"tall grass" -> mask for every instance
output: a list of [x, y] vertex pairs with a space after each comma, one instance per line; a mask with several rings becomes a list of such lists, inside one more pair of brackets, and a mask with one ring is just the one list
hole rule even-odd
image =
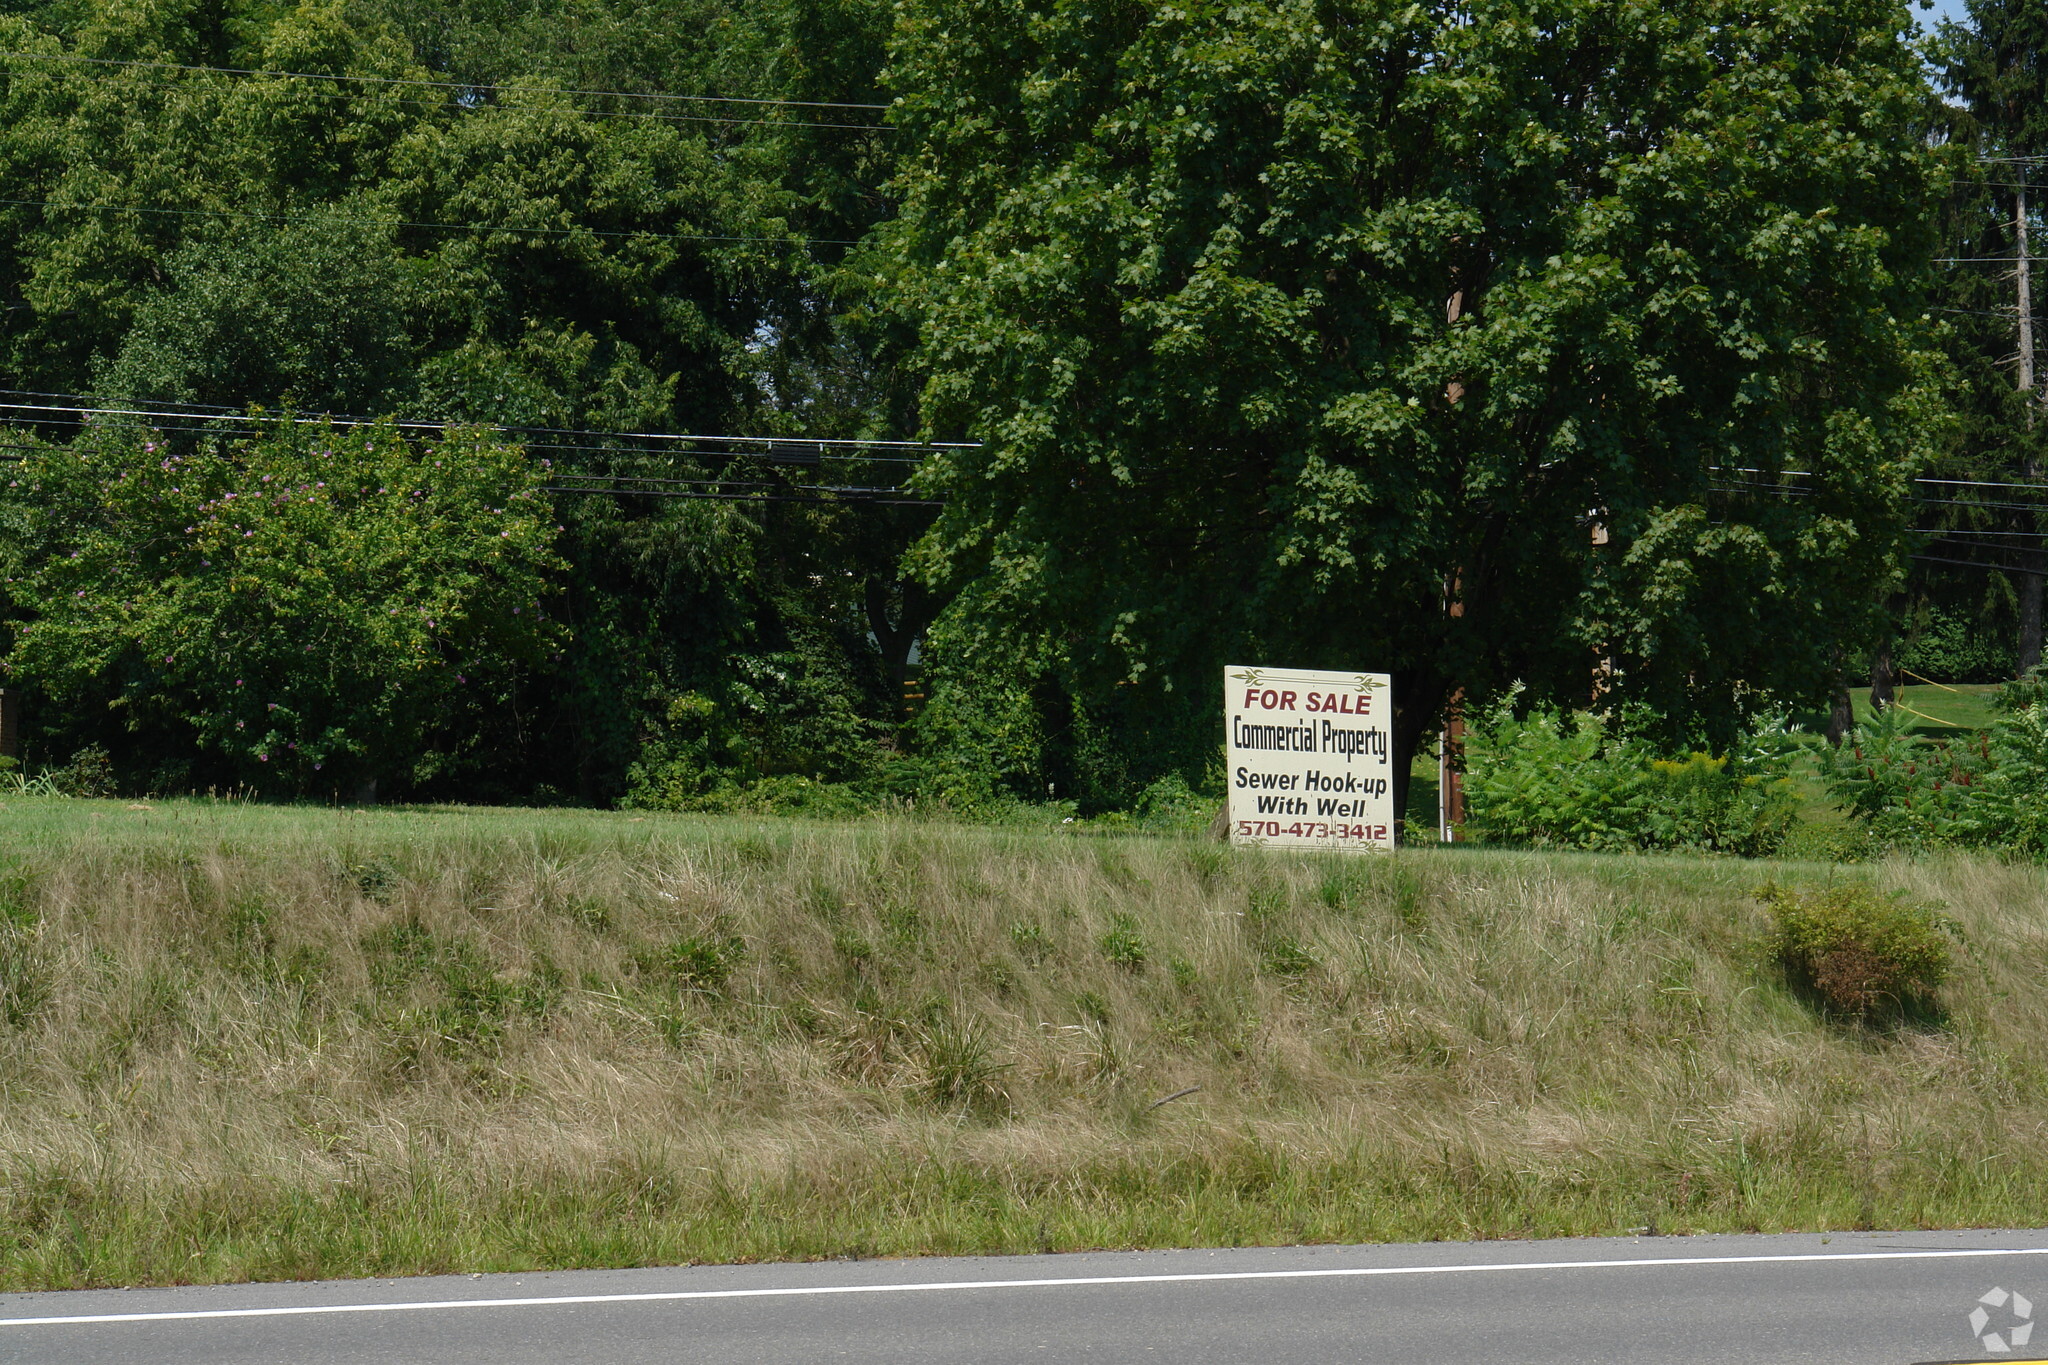
[[[338, 812], [10, 799], [0, 823], [0, 1289], [712, 1260], [1182, 1244], [2038, 1222], [2048, 1213], [2048, 884], [2037, 869], [1960, 859], [1835, 871], [1819, 865], [1424, 850], [1362, 860], [1244, 854], [1203, 842], [882, 823], [840, 825], [543, 812]], [[1817, 1017], [1756, 949], [1767, 925], [1750, 892], [1764, 880], [1809, 886], [1839, 875], [1942, 900], [1964, 929], [1963, 960], [1934, 1024], [1887, 1029]]]

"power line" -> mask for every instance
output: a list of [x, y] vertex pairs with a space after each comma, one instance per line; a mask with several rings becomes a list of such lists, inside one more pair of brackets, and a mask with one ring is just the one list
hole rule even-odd
[[714, 492], [582, 489], [545, 486], [540, 491], [554, 493], [579, 494], [630, 494], [638, 496], [722, 501], [740, 503], [805, 503], [839, 507], [870, 506], [904, 506], [933, 507], [942, 506], [943, 502], [914, 499], [836, 498], [790, 494], [726, 494]]
[[1993, 570], [2021, 574], [2038, 572], [2038, 570], [1999, 563], [1957, 559], [1916, 553], [1908, 556], [1909, 559], [1920, 562], [1949, 565], [1982, 570]]
[[[597, 454], [671, 458], [681, 455], [760, 459], [772, 463], [822, 464], [828, 458], [870, 463], [919, 464], [922, 456], [867, 454], [873, 446], [897, 451], [971, 448], [968, 443], [930, 443], [833, 438], [599, 432], [549, 428], [497, 427], [493, 430], [675, 443], [667, 450], [623, 451], [613, 446], [521, 441], [523, 449], [573, 450]], [[541, 490], [552, 493], [624, 495], [742, 502], [759, 501], [937, 507], [941, 500], [900, 496], [910, 491], [899, 486], [862, 484], [785, 484], [765, 480], [689, 479], [645, 475], [591, 474], [556, 469]], [[185, 411], [0, 401], [0, 411], [52, 415], [26, 419], [86, 428], [92, 416], [157, 418], [156, 430], [202, 435], [259, 436], [262, 431], [211, 423], [257, 423], [315, 425], [336, 420], [279, 414], [240, 414], [212, 405], [174, 403]], [[395, 419], [391, 424], [411, 431], [443, 431], [467, 423]], [[18, 397], [76, 397], [45, 392], [0, 390]], [[340, 419], [343, 426], [377, 425], [372, 419]], [[687, 448], [698, 442], [718, 447], [709, 451]], [[0, 448], [31, 450], [30, 446]]]
[[[78, 426], [89, 416], [132, 417], [162, 420], [289, 423], [303, 425], [370, 426], [386, 421], [402, 429], [429, 431], [476, 425], [500, 431], [620, 441], [708, 444], [724, 449], [683, 453], [760, 457], [783, 462], [816, 462], [829, 458], [891, 463], [920, 463], [925, 455], [907, 453], [880, 455], [858, 453], [877, 449], [895, 452], [926, 452], [980, 448], [975, 442], [931, 442], [878, 438], [838, 438], [780, 435], [703, 434], [561, 428], [459, 419], [378, 418], [332, 413], [313, 416], [282, 413], [255, 413], [218, 406], [169, 400], [145, 400], [132, 407], [100, 406], [84, 396], [45, 391], [0, 390], [0, 396], [84, 400], [60, 403], [27, 403], [0, 400], [0, 410], [79, 416], [22, 419]], [[521, 442], [527, 446], [618, 454], [663, 453], [622, 451], [615, 447], [561, 443]], [[205, 426], [178, 426], [165, 430], [220, 435], [255, 435], [260, 433]], [[766, 451], [745, 450], [745, 446], [766, 446]]]
[[[893, 125], [811, 120], [745, 118], [728, 116], [671, 114], [641, 111], [603, 110], [570, 106], [557, 111], [597, 118], [638, 119], [677, 123], [896, 132]], [[469, 112], [492, 108], [505, 109], [519, 107], [504, 103], [465, 104], [459, 94], [453, 99], [426, 99], [399, 97], [397, 103], [423, 109], [448, 109]], [[210, 93], [222, 87], [201, 87], [173, 81], [138, 80], [134, 84], [189, 95]], [[0, 75], [56, 81], [62, 76], [51, 72], [0, 72]], [[547, 87], [501, 87], [517, 94], [550, 95], [564, 93]], [[349, 92], [317, 89], [303, 92], [318, 98], [334, 100], [351, 99]], [[12, 54], [0, 53], [0, 60]]]
[[219, 210], [145, 208], [132, 206], [79, 204], [56, 201], [0, 198], [0, 204], [74, 211], [126, 213], [188, 217], [192, 216], [287, 222], [355, 222], [384, 227], [530, 235], [557, 235], [613, 238], [758, 243], [786, 245], [860, 245], [857, 239], [829, 239], [657, 232], [649, 230], [621, 231], [579, 227], [567, 228], [529, 227], [382, 219], [332, 213], [290, 214]]
[[[466, 92], [525, 91], [548, 87], [511, 86], [422, 79], [328, 74], [264, 69], [89, 57], [77, 54], [0, 51], [0, 59], [55, 61], [121, 68], [139, 68], [289, 79], [445, 89]], [[556, 93], [582, 96], [662, 101], [718, 103], [784, 107], [857, 109], [875, 111], [889, 109], [888, 104], [716, 96], [603, 90], [566, 87]]]

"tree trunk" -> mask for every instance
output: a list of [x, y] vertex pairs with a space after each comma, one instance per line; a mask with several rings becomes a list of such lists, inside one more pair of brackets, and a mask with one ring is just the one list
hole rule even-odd
[[1870, 701], [1873, 712], [1882, 712], [1894, 703], [1897, 684], [1892, 652], [1893, 640], [1889, 628], [1873, 653], [1871, 670]]
[[2043, 576], [2039, 573], [2021, 573], [2019, 577], [2019, 671], [2023, 674], [2040, 666], [2043, 646]]
[[1848, 687], [1838, 673], [1833, 692], [1832, 704], [1826, 732], [1827, 742], [1838, 749], [1854, 727], [1853, 705]]
[[[1451, 688], [1442, 678], [1405, 671], [1398, 671], [1391, 677], [1395, 695], [1391, 731], [1392, 801], [1397, 830], [1406, 816], [1412, 764], [1424, 738], [1433, 731]], [[1404, 833], [1400, 842], [1411, 842]], [[1431, 821], [1433, 839], [1435, 823]]]
[[889, 616], [889, 586], [878, 578], [870, 578], [865, 585], [864, 604], [868, 623], [878, 645], [891, 685], [891, 706], [901, 715], [911, 651], [936, 614], [937, 601], [922, 585], [912, 580], [904, 580], [899, 586], [900, 608], [893, 624]]

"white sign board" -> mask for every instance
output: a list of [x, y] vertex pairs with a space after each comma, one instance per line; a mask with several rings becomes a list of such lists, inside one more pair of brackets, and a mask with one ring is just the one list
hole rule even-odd
[[1224, 672], [1229, 816], [1232, 843], [1267, 847], [1383, 851], [1393, 848], [1390, 677], [1385, 674], [1318, 672], [1228, 665]]

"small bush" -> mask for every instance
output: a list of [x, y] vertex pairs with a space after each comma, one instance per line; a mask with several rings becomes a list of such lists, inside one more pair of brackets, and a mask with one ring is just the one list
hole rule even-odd
[[1521, 720], [1512, 713], [1513, 695], [1477, 718], [1466, 747], [1470, 831], [1492, 842], [1615, 851], [1698, 850], [1757, 857], [1776, 853], [1797, 821], [1797, 797], [1787, 773], [1795, 745], [1789, 736], [1761, 731], [1732, 755], [1693, 753], [1678, 759], [1660, 758], [1648, 744], [1624, 734], [1605, 714], [1538, 711]]
[[96, 798], [112, 796], [118, 791], [111, 758], [105, 749], [97, 745], [90, 745], [76, 752], [64, 766], [46, 771], [43, 775], [58, 794], [71, 797]]
[[1925, 1000], [1950, 974], [1956, 928], [1953, 921], [1933, 907], [1883, 896], [1860, 882], [1803, 893], [1769, 885], [1756, 892], [1776, 922], [1768, 943], [1771, 953], [1797, 985], [1814, 991], [1831, 1010], [1864, 1017], [1887, 1006], [1898, 1007]]
[[1108, 961], [1128, 971], [1141, 971], [1147, 960], [1148, 948], [1134, 918], [1126, 913], [1112, 914], [1110, 927], [1099, 940], [1099, 949]]
[[2000, 700], [2004, 710], [1988, 731], [1954, 741], [1931, 741], [1914, 732], [1912, 718], [1899, 707], [1889, 708], [1858, 728], [1838, 749], [1822, 751], [1822, 772], [1831, 796], [1883, 846], [1994, 848], [2039, 857], [2048, 854], [2048, 706], [2032, 699], [2039, 686], [2030, 679], [2012, 684]]
[[959, 1023], [945, 1017], [918, 1034], [917, 1049], [922, 1091], [930, 1101], [942, 1107], [962, 1106], [978, 1113], [995, 1114], [1007, 1110], [1010, 1098], [999, 1079], [1010, 1064], [996, 1060], [992, 1034], [986, 1022], [975, 1016]]
[[1052, 944], [1044, 929], [1038, 924], [1027, 921], [1016, 921], [1009, 926], [1010, 937], [1019, 954], [1033, 964], [1042, 962], [1052, 955]]
[[685, 990], [715, 995], [720, 993], [734, 970], [748, 956], [745, 941], [737, 936], [719, 936], [708, 934], [691, 934], [673, 941], [659, 952], [658, 965]]

